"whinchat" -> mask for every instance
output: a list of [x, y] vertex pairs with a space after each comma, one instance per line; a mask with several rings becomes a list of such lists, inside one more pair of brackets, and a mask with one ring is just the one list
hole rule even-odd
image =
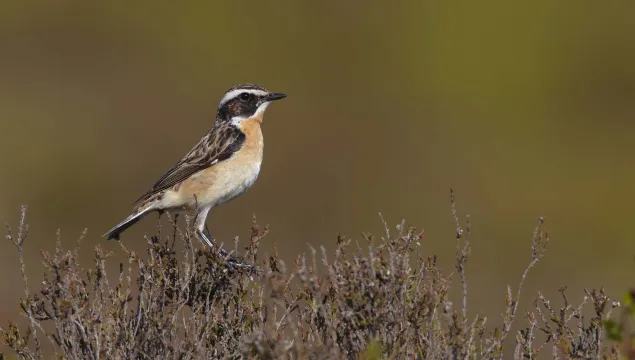
[[209, 246], [214, 247], [204, 232], [205, 222], [209, 210], [234, 198], [243, 193], [253, 185], [259, 174], [263, 157], [263, 137], [261, 127], [265, 110], [271, 102], [284, 98], [286, 94], [269, 92], [264, 87], [253, 84], [239, 84], [229, 89], [224, 95], [219, 103], [216, 118], [209, 132], [179, 161], [158, 180], [151, 189], [135, 202], [132, 214], [105, 234], [106, 239], [119, 239], [120, 234], [140, 220], [143, 216], [153, 211], [163, 212], [169, 210], [195, 209], [197, 213], [194, 222], [194, 226], [198, 234]]

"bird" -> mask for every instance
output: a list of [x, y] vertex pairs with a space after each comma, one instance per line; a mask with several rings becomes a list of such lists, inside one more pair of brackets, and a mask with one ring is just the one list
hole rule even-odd
[[259, 174], [263, 157], [263, 136], [261, 128], [265, 111], [272, 102], [287, 97], [287, 94], [270, 92], [262, 86], [251, 83], [237, 84], [226, 91], [219, 103], [215, 119], [210, 129], [192, 149], [163, 175], [154, 185], [133, 204], [133, 210], [130, 215], [103, 235], [107, 240], [114, 239], [119, 240], [121, 233], [132, 226], [148, 214], [156, 211], [160, 215], [165, 211], [178, 211], [190, 209], [196, 212], [193, 224], [196, 232], [206, 244], [213, 248], [212, 242], [204, 232], [206, 218], [211, 209], [233, 199], [247, 191], [255, 182]]

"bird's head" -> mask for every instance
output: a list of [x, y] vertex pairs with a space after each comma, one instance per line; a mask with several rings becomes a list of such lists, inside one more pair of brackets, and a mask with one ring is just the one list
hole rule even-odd
[[239, 84], [227, 90], [219, 104], [217, 115], [218, 120], [229, 121], [237, 125], [241, 122], [250, 119], [254, 119], [261, 123], [265, 110], [272, 101], [278, 100], [286, 97], [286, 94], [269, 92], [264, 87], [254, 84]]

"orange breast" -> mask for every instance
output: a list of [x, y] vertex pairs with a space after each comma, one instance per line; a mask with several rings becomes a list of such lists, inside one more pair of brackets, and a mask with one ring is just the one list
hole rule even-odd
[[228, 159], [199, 172], [181, 183], [180, 187], [174, 191], [174, 201], [189, 206], [193, 206], [197, 203], [201, 206], [215, 206], [230, 200], [246, 191], [255, 181], [259, 173], [263, 155], [263, 137], [258, 119], [248, 119], [241, 123], [241, 129], [246, 135], [242, 148]]

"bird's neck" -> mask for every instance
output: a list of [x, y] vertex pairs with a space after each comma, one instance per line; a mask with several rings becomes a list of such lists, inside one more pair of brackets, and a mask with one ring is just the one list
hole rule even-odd
[[237, 126], [247, 137], [252, 136], [261, 137], [261, 128], [260, 126], [262, 122], [262, 116], [253, 116], [249, 118], [238, 123]]

